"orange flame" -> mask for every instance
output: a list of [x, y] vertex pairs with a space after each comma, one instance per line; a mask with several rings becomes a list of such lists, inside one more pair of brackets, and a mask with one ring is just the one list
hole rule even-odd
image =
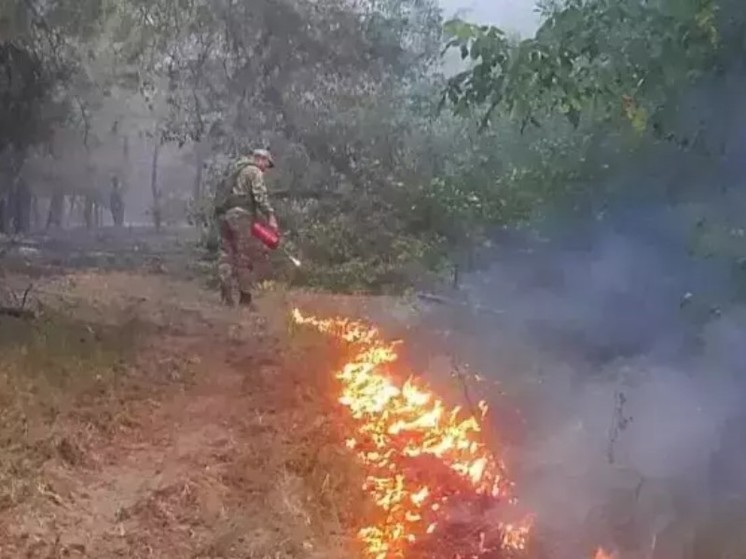
[[[504, 466], [481, 440], [480, 420], [465, 413], [458, 407], [450, 408], [420, 381], [410, 376], [405, 382], [398, 382], [390, 367], [397, 359], [396, 344], [383, 341], [376, 329], [359, 322], [341, 318], [325, 319], [304, 316], [296, 308], [292, 316], [296, 323], [310, 326], [351, 344], [353, 355], [335, 375], [341, 383], [340, 403], [347, 407], [355, 421], [356, 435], [347, 441], [348, 448], [355, 450], [365, 469], [366, 477], [364, 488], [381, 513], [378, 521], [361, 529], [358, 535], [364, 547], [365, 556], [374, 559], [400, 559], [416, 545], [438, 534], [450, 521], [445, 511], [451, 503], [464, 493], [488, 500], [512, 503]], [[533, 519], [527, 519], [517, 524], [498, 523], [499, 538], [490, 542], [484, 532], [475, 535], [473, 544], [464, 554], [460, 549], [450, 556], [477, 557], [498, 548], [515, 551], [525, 550]], [[486, 405], [480, 403], [482, 419], [487, 410]]]
[[614, 559], [614, 556], [608, 553], [602, 548], [598, 548], [594, 557], [594, 559]]

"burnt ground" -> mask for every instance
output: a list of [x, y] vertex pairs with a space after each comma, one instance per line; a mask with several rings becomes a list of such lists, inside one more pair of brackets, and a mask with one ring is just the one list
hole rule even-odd
[[[131, 237], [117, 242], [89, 236], [87, 247], [73, 240], [7, 242], [1, 283], [8, 306], [31, 284], [26, 307], [38, 312], [36, 318], [0, 316], [0, 531], [0, 557], [49, 559], [61, 557], [115, 558], [225, 558], [350, 557], [353, 536], [361, 514], [361, 479], [344, 446], [328, 368], [332, 364], [325, 349], [288, 326], [289, 295], [269, 292], [259, 298], [257, 313], [219, 307], [217, 296], [196, 282], [174, 278], [169, 272], [189, 267], [177, 249], [153, 263], [153, 240]], [[108, 265], [86, 260], [106, 252]], [[147, 246], [151, 249], [124, 250], [126, 246]]]

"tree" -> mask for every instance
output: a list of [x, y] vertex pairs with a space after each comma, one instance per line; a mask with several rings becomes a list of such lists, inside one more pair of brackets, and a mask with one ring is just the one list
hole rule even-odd
[[[409, 115], [417, 119], [411, 111], [388, 109], [387, 102], [411, 106], [408, 100], [414, 82], [421, 80], [438, 57], [441, 33], [439, 13], [434, 2], [407, 0], [356, 4], [344, 1], [308, 2], [300, 0], [268, 0], [250, 5], [228, 2], [189, 2], [177, 7], [172, 1], [162, 0], [154, 2], [122, 2], [109, 20], [111, 68], [117, 70], [110, 79], [122, 92], [136, 91], [148, 105], [153, 118], [161, 119], [162, 141], [197, 144], [208, 169], [213, 167], [208, 160], [219, 154], [232, 155], [247, 147], [271, 145], [283, 159], [278, 179], [284, 188], [286, 223], [296, 231], [317, 220], [326, 224], [329, 212], [344, 215], [345, 227], [361, 228], [361, 217], [378, 214], [393, 226], [390, 236], [403, 232], [401, 221], [407, 219], [394, 203], [400, 196], [397, 177], [412, 167], [404, 156], [412, 150], [401, 141], [390, 141], [407, 133]], [[369, 244], [352, 248], [347, 240], [348, 248], [360, 258], [381, 257]], [[318, 244], [325, 235], [309, 234], [310, 228], [301, 235], [306, 244]], [[382, 247], [380, 226], [367, 237]], [[207, 187], [214, 178], [209, 171], [204, 177]], [[350, 254], [339, 252], [339, 257], [350, 262]], [[207, 223], [205, 212], [194, 220]], [[292, 217], [303, 213], [302, 221]], [[198, 201], [194, 208], [206, 207]]]
[[[83, 144], [88, 146], [90, 142], [92, 105], [88, 96], [95, 88], [85, 68], [86, 55], [81, 54], [81, 46], [95, 35], [97, 18], [101, 16], [102, 3], [97, 0], [37, 2], [33, 0], [10, 0], [0, 5], [0, 27], [6, 40], [0, 47], [0, 66], [6, 79], [0, 82], [0, 95], [4, 101], [0, 111], [0, 150], [5, 157], [2, 169], [6, 177], [0, 189], [0, 198], [5, 197], [7, 207], [12, 207], [23, 213], [11, 216], [17, 230], [23, 229], [22, 224], [28, 224], [32, 204], [27, 201], [33, 197], [27, 180], [20, 180], [24, 164], [33, 150], [49, 153], [53, 152], [51, 146], [57, 133], [67, 128], [79, 129]], [[53, 192], [52, 214], [64, 208], [64, 192]], [[60, 215], [50, 215], [50, 222], [60, 222]]]
[[448, 47], [460, 49], [462, 58], [473, 60], [473, 65], [450, 80], [446, 97], [461, 115], [483, 106], [482, 125], [486, 125], [499, 107], [525, 125], [538, 125], [546, 113], [556, 111], [564, 115], [577, 127], [584, 112], [600, 119], [627, 118], [639, 132], [645, 131], [650, 118], [656, 116], [673, 90], [705, 71], [719, 41], [716, 23], [716, 6], [713, 0], [659, 0], [652, 2], [633, 0], [567, 0], [543, 4], [543, 23], [535, 37], [514, 44], [496, 27], [471, 25], [455, 19], [446, 28], [452, 37]]
[[12, 226], [17, 233], [27, 229], [30, 219], [31, 199], [27, 184], [19, 178], [29, 148], [48, 138], [54, 121], [50, 114], [51, 97], [54, 84], [53, 77], [47, 74], [40, 58], [28, 49], [10, 42], [2, 42], [0, 46], [0, 137], [0, 157], [3, 161], [0, 179], [0, 231], [8, 231]]

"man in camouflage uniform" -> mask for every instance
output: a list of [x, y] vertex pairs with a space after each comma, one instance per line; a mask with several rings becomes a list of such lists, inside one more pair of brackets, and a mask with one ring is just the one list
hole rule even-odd
[[220, 235], [220, 250], [218, 266], [222, 302], [233, 306], [233, 281], [237, 282], [240, 296], [239, 303], [243, 306], [249, 306], [251, 302], [252, 272], [253, 268], [251, 257], [258, 241], [254, 240], [251, 234], [251, 224], [258, 214], [267, 220], [270, 227], [278, 228], [274, 210], [270, 203], [264, 179], [264, 173], [275, 165], [269, 150], [254, 150], [250, 157], [241, 157], [233, 165], [216, 197], [215, 207]]

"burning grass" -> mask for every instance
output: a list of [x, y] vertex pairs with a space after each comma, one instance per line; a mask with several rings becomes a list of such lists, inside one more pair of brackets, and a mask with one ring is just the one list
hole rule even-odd
[[[332, 369], [338, 403], [346, 410], [349, 421], [342, 421], [350, 436], [345, 444], [364, 470], [363, 489], [374, 511], [357, 519], [357, 542], [369, 559], [503, 559], [513, 557], [555, 557], [557, 534], [543, 533], [539, 521], [534, 531], [532, 516], [520, 511], [505, 466], [493, 449], [500, 446], [487, 445], [481, 428], [487, 409], [480, 403], [480, 413], [470, 414], [457, 407], [449, 407], [420, 378], [405, 374], [397, 360], [397, 343], [387, 342], [373, 326], [343, 318], [321, 319], [294, 311], [294, 323], [311, 327], [346, 345], [340, 363]], [[744, 518], [742, 504], [730, 512], [704, 511], [693, 516], [682, 511], [669, 518], [666, 527], [649, 533], [653, 536], [629, 535], [614, 520], [600, 519], [601, 525], [588, 529], [578, 541], [566, 545], [576, 556], [591, 559], [618, 559], [620, 549], [635, 548], [656, 556], [662, 553], [672, 557], [743, 556], [743, 543], [736, 525]], [[635, 518], [638, 525], [650, 527], [644, 510], [636, 510], [636, 502], [624, 506], [624, 519]], [[597, 548], [594, 543], [606, 542], [610, 545]], [[615, 508], [612, 500], [603, 505]]]
[[391, 559], [403, 557], [506, 557], [521, 553], [526, 546], [532, 520], [527, 516], [514, 523], [498, 519], [515, 503], [503, 463], [482, 441], [480, 423], [488, 409], [480, 403], [482, 418], [471, 416], [458, 407], [450, 408], [416, 377], [403, 378], [393, 367], [397, 359], [396, 344], [385, 342], [376, 329], [345, 319], [320, 319], [304, 316], [296, 310], [293, 317], [297, 323], [311, 326], [350, 344], [353, 350], [349, 359], [336, 374], [341, 386], [339, 400], [349, 411], [354, 421], [356, 433], [347, 440], [347, 447], [356, 453], [365, 470], [364, 489], [378, 509], [371, 523], [359, 530], [358, 536], [365, 556], [377, 559]]

